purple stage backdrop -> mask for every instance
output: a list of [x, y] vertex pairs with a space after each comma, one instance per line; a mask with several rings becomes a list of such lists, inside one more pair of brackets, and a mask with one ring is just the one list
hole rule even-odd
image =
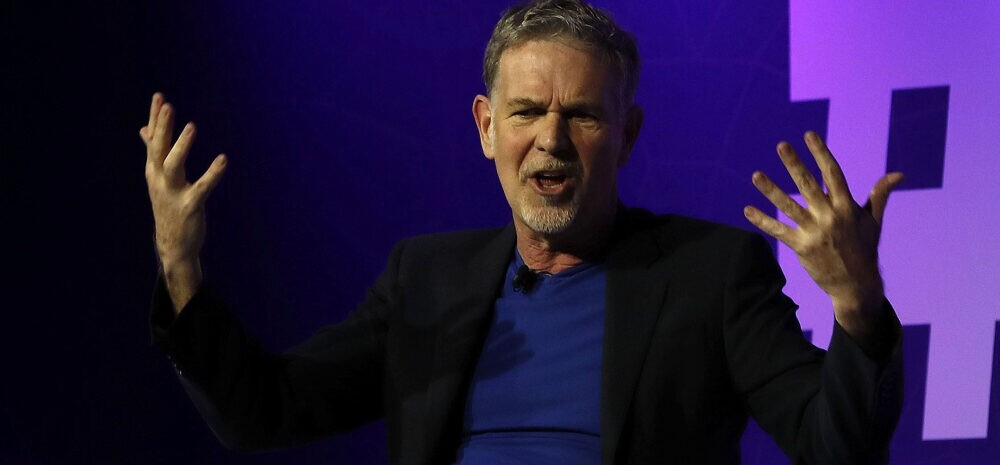
[[[381, 423], [301, 449], [244, 456], [221, 448], [195, 413], [162, 354], [149, 346], [145, 321], [155, 269], [138, 131], [153, 90], [165, 91], [182, 120], [195, 120], [200, 128], [188, 174], [200, 173], [217, 152], [231, 156], [227, 174], [208, 205], [209, 236], [204, 253], [206, 275], [227, 297], [248, 329], [265, 347], [281, 351], [349, 313], [380, 270], [393, 243], [406, 236], [435, 231], [503, 225], [510, 214], [491, 163], [481, 155], [471, 113], [472, 98], [483, 91], [480, 56], [505, 1], [280, 2], [252, 0], [189, 4], [125, 2], [83, 6], [11, 6], [6, 26], [16, 81], [4, 126], [4, 185], [22, 228], [14, 228], [12, 304], [4, 330], [9, 360], [0, 419], [0, 463], [333, 463], [374, 464], [387, 462]], [[761, 1], [749, 2], [701, 1], [598, 1], [637, 37], [644, 65], [637, 100], [647, 115], [638, 144], [620, 179], [624, 203], [661, 212], [677, 212], [751, 228], [741, 214], [746, 203], [774, 212], [748, 181], [753, 170], [763, 170], [793, 189], [773, 149], [784, 138], [805, 154], [800, 135], [809, 128], [826, 137], [861, 202], [876, 179], [887, 171], [904, 171], [909, 178], [889, 202], [880, 254], [888, 293], [905, 327], [906, 390], [903, 416], [892, 445], [892, 464], [1000, 464], [1000, 272], [999, 152], [992, 138], [1000, 135], [1000, 3], [991, 1]], [[775, 247], [804, 327], [819, 347], [828, 344], [833, 310], [786, 248]], [[752, 424], [744, 438], [744, 464], [788, 463], [766, 435]]]
[[[926, 387], [921, 437], [925, 440], [986, 438], [988, 432], [995, 323], [1000, 317], [1000, 249], [993, 237], [1000, 229], [1000, 210], [995, 203], [1000, 191], [995, 180], [1000, 171], [1000, 150], [990, 140], [1000, 134], [1000, 44], [1000, 2], [971, 1], [958, 4], [928, 0], [905, 2], [875, 1], [823, 2], [791, 1], [790, 26], [791, 100], [829, 99], [828, 142], [841, 154], [840, 163], [860, 196], [887, 170], [907, 172], [909, 180], [893, 198], [880, 253], [887, 289], [904, 325], [930, 325]], [[790, 282], [787, 289], [803, 307], [799, 319], [813, 334], [815, 344], [828, 344], [833, 316], [790, 250], [780, 247], [779, 256]]]

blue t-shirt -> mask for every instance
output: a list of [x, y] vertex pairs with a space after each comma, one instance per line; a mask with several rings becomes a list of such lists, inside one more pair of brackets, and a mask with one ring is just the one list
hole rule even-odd
[[495, 315], [476, 368], [466, 408], [462, 443], [458, 461], [460, 465], [569, 463], [578, 464], [600, 464], [600, 398], [601, 362], [606, 284], [606, 268], [603, 263], [584, 263], [554, 275], [540, 274], [532, 289], [526, 293], [514, 291], [512, 284], [514, 275], [524, 262], [516, 251], [508, 269], [504, 288], [495, 303]]

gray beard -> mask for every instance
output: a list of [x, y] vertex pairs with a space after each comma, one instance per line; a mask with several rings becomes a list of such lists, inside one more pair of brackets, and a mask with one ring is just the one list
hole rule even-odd
[[[531, 204], [531, 195], [528, 191], [522, 193], [519, 204], [521, 220], [533, 231], [543, 234], [556, 234], [564, 232], [573, 222], [580, 208], [580, 202], [578, 197], [580, 188], [578, 185], [573, 193], [573, 197], [569, 199], [556, 199], [550, 200], [544, 197], [541, 198], [542, 205]], [[522, 185], [527, 184], [531, 173], [544, 170], [562, 170], [579, 178], [582, 170], [580, 164], [553, 158], [537, 158], [521, 166], [519, 172], [519, 179]]]
[[533, 231], [544, 234], [556, 234], [564, 232], [572, 223], [576, 216], [579, 210], [579, 203], [576, 198], [571, 199], [567, 204], [555, 204], [527, 205], [527, 199], [522, 198], [520, 212], [521, 219], [525, 224], [529, 228]]

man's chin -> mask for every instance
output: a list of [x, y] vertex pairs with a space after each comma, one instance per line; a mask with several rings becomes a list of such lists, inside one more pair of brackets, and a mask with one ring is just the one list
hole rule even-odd
[[577, 214], [578, 208], [572, 205], [565, 206], [534, 206], [521, 209], [520, 219], [528, 228], [537, 233], [549, 235], [555, 235], [565, 232], [572, 224]]

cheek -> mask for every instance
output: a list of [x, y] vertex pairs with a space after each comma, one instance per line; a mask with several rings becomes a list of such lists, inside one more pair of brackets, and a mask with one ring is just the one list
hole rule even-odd
[[581, 137], [577, 139], [575, 144], [580, 155], [581, 160], [584, 164], [598, 168], [603, 168], [617, 165], [617, 155], [619, 147], [616, 146], [609, 137], [594, 135], [587, 137]]
[[615, 184], [618, 167], [618, 151], [621, 149], [606, 138], [580, 140], [580, 150], [581, 160], [589, 184], [595, 188], [611, 187]]
[[519, 193], [521, 189], [516, 165], [509, 163], [507, 159], [497, 158], [495, 163], [498, 179], [505, 198], [512, 208], [515, 208], [518, 203]]
[[494, 134], [494, 145], [496, 161], [499, 169], [512, 170], [516, 174], [521, 164], [532, 145], [532, 138], [528, 135], [526, 131], [518, 130], [501, 130], [498, 134]]

